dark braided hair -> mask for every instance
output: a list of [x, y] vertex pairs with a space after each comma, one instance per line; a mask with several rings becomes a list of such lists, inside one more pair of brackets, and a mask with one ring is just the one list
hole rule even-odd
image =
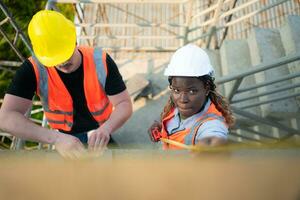
[[[222, 113], [222, 114], [225, 119], [225, 121], [229, 127], [233, 126], [235, 122], [235, 118], [234, 118], [228, 102], [225, 97], [223, 97], [220, 93], [216, 91], [216, 86], [214, 82], [214, 78], [213, 77], [208, 75], [203, 75], [205, 76], [196, 77], [200, 80], [206, 85], [209, 87], [209, 91], [208, 96], [215, 105], [217, 110]], [[175, 106], [170, 94], [170, 96], [167, 103], [164, 108], [162, 113], [161, 114], [161, 120], [164, 119]], [[169, 77], [168, 80], [170, 85], [171, 85], [173, 77]]]

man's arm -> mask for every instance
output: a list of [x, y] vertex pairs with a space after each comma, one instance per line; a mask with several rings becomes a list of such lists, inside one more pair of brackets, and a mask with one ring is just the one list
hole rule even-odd
[[26, 111], [30, 108], [32, 101], [27, 99], [12, 95], [6, 93], [0, 112], [0, 127], [3, 131], [8, 132], [14, 135], [23, 139], [32, 140], [40, 142], [53, 144], [56, 141], [57, 134], [52, 133], [55, 131], [48, 130], [39, 126], [35, 124], [26, 117], [25, 116]]
[[15, 136], [23, 139], [46, 143], [52, 144], [56, 145], [57, 151], [64, 156], [71, 157], [77, 157], [80, 151], [84, 148], [78, 139], [72, 136], [60, 133], [56, 131], [47, 129], [35, 124], [29, 119], [25, 115], [26, 111], [30, 108], [32, 101], [25, 98], [19, 97], [14, 95], [6, 94], [2, 105], [0, 111], [0, 129], [6, 132], [10, 133]]
[[88, 142], [89, 144], [89, 148], [92, 150], [100, 150], [107, 146], [108, 141], [109, 143], [110, 135], [123, 125], [130, 117], [132, 113], [132, 103], [129, 95], [127, 90], [124, 90], [124, 91], [116, 95], [111, 96], [107, 96], [112, 103], [114, 107], [114, 109], [109, 118], [104, 124], [97, 129], [89, 133], [90, 137]]

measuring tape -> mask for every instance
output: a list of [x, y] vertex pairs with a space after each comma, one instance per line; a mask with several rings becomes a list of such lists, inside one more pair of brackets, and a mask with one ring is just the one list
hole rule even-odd
[[236, 144], [224, 144], [226, 145], [211, 147], [213, 146], [204, 146], [192, 145], [188, 145], [172, 140], [164, 138], [160, 138], [160, 142], [161, 141], [168, 144], [174, 145], [183, 149], [189, 150], [197, 152], [213, 152], [226, 151], [230, 151], [244, 149], [274, 149], [279, 148], [283, 149], [296, 148], [300, 148], [300, 144], [296, 144], [291, 142], [272, 142], [261, 144], [250, 144], [246, 143]]

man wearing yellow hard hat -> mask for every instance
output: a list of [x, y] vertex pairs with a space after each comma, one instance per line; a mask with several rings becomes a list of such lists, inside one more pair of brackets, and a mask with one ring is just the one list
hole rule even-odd
[[[21, 138], [46, 143], [54, 144], [58, 152], [67, 157], [78, 157], [84, 150], [84, 143], [87, 143], [90, 150], [97, 152], [102, 151], [111, 139], [111, 134], [117, 129], [125, 123], [132, 113], [132, 104], [124, 83], [116, 65], [110, 56], [100, 48], [96, 48], [76, 46], [76, 33], [74, 24], [57, 11], [44, 10], [35, 14], [29, 23], [28, 30], [29, 36], [34, 50], [34, 54], [24, 62], [18, 70], [15, 77], [6, 94], [0, 111], [1, 129]], [[24, 116], [26, 112], [30, 107], [35, 92], [40, 97], [46, 118], [51, 130], [36, 125]]]

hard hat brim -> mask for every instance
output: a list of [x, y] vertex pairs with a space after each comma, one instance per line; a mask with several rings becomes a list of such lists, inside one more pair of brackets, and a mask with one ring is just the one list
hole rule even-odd
[[65, 62], [66, 61], [73, 55], [76, 45], [75, 41], [74, 44], [69, 44], [71, 45], [67, 48], [64, 48], [64, 49], [60, 51], [58, 50], [57, 54], [55, 56], [47, 57], [49, 56], [39, 55], [33, 46], [33, 49], [37, 58], [44, 66], [49, 67], [53, 67], [60, 64]]

